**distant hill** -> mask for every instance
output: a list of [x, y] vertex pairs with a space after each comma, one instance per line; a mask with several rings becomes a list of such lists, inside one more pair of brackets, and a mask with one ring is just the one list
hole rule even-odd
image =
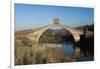
[[86, 29], [86, 30], [94, 32], [94, 24], [90, 24], [92, 25], [88, 25], [77, 27], [79, 29]]
[[15, 35], [26, 35], [35, 31], [34, 29], [28, 29], [28, 30], [16, 31], [15, 30]]
[[34, 29], [30, 29], [18, 31], [15, 31], [15, 35], [26, 35], [30, 33], [32, 33], [36, 31], [46, 27], [47, 26], [43, 26], [43, 27], [36, 28]]

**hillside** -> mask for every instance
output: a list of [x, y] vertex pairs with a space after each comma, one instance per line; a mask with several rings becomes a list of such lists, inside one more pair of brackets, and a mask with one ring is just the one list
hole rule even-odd
[[86, 29], [86, 30], [94, 32], [94, 24], [90, 24], [92, 25], [88, 25], [77, 27], [79, 29]]

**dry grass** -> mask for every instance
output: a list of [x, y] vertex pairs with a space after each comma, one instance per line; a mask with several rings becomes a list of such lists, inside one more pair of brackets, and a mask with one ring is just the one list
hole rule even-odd
[[23, 65], [34, 64], [38, 64], [53, 63], [68, 62], [72, 61], [71, 60], [70, 57], [65, 55], [66, 54], [59, 53], [61, 52], [56, 51], [56, 48], [53, 47], [43, 46], [38, 45], [34, 44], [34, 46], [28, 46], [27, 43], [23, 42], [21, 41], [23, 40], [20, 40], [16, 39], [15, 42], [15, 65]]

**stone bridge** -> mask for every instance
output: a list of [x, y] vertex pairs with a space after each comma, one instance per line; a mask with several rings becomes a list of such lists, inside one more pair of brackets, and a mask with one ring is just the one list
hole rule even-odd
[[54, 24], [52, 24], [42, 27], [34, 32], [29, 34], [28, 36], [27, 34], [27, 38], [33, 42], [38, 43], [41, 36], [42, 36], [44, 32], [53, 27], [57, 26], [69, 31], [72, 35], [74, 39], [74, 42], [77, 43], [80, 39], [80, 35], [83, 34], [83, 31], [78, 29], [67, 26], [60, 24], [59, 23], [59, 22], [56, 18], [53, 23]]
[[[26, 38], [30, 40], [34, 45], [34, 43], [37, 44], [35, 43], [39, 44], [39, 40], [40, 38], [43, 34], [45, 32], [49, 29], [56, 26], [60, 27], [70, 32], [72, 35], [74, 39], [74, 56], [75, 56], [79, 55], [80, 51], [80, 48], [76, 47], [77, 41], [78, 43], [80, 39], [80, 35], [84, 34], [83, 30], [77, 29], [72, 27], [66, 26], [62, 24], [60, 24], [58, 19], [54, 19], [53, 24], [47, 25], [39, 28], [34, 32], [27, 35]], [[91, 33], [90, 31], [89, 33]]]

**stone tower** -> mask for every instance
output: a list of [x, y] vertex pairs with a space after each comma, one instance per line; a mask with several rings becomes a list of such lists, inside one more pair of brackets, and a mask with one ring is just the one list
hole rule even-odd
[[59, 24], [59, 18], [58, 20], [57, 18], [53, 20], [53, 24]]

